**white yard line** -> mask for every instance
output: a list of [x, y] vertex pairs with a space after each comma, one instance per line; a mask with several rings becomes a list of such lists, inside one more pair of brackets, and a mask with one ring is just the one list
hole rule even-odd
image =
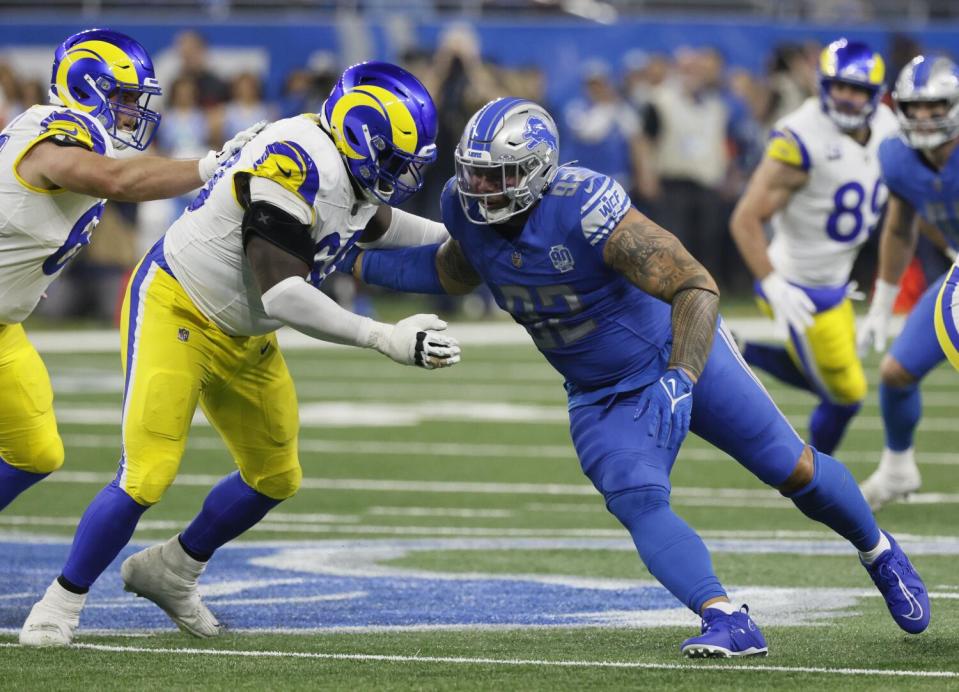
[[[793, 673], [802, 673], [847, 676], [876, 676], [898, 678], [924, 678], [947, 679], [959, 678], [959, 672], [949, 671], [929, 671], [763, 665], [759, 663], [752, 665], [708, 664], [680, 664], [621, 661], [560, 660], [463, 657], [418, 656], [277, 651], [261, 650], [234, 650], [194, 648], [160, 648], [77, 643], [70, 648], [116, 653], [159, 654], [248, 658], [286, 658], [364, 662], [449, 664], [456, 665], [515, 666], [561, 668], [595, 668], [696, 671], [711, 674], [719, 671]], [[0, 647], [11, 648], [19, 645], [3, 642]]]

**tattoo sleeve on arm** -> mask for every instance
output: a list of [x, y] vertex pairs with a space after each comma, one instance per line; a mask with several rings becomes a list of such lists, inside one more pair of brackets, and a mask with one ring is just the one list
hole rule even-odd
[[717, 294], [697, 287], [679, 291], [673, 298], [671, 320], [674, 341], [669, 363], [670, 368], [680, 366], [692, 374], [694, 379], [698, 379], [704, 368], [712, 345], [718, 313], [719, 299]]
[[482, 283], [482, 279], [465, 256], [459, 244], [454, 239], [449, 239], [438, 249], [436, 257], [436, 264], [441, 283], [449, 294], [462, 294], [467, 293], [477, 286]]
[[718, 314], [719, 292], [714, 280], [706, 270], [683, 246], [676, 237], [633, 209], [624, 218], [613, 232], [604, 250], [604, 260], [643, 291], [672, 304], [672, 321], [673, 345], [669, 367], [682, 366], [696, 379], [700, 375], [710, 352]]

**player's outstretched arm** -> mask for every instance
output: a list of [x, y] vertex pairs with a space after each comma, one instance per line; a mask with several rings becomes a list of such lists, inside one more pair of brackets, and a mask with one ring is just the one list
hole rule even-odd
[[389, 250], [357, 250], [355, 256], [349, 256], [336, 266], [339, 270], [349, 272], [365, 283], [403, 292], [461, 295], [470, 292], [483, 281], [465, 256], [457, 241], [448, 237], [443, 243]]
[[757, 279], [762, 279], [774, 270], [768, 258], [764, 225], [778, 211], [786, 206], [794, 193], [807, 183], [809, 174], [801, 168], [785, 164], [766, 155], [753, 174], [744, 193], [736, 205], [730, 220], [731, 234], [744, 261]]
[[871, 349], [882, 353], [888, 340], [889, 325], [899, 289], [898, 282], [914, 254], [918, 236], [915, 211], [909, 203], [890, 191], [879, 242], [879, 271], [872, 300], [867, 315], [857, 331], [857, 350], [864, 357]]
[[625, 276], [640, 289], [671, 304], [673, 343], [669, 369], [682, 368], [694, 382], [702, 372], [711, 349], [718, 315], [719, 289], [710, 274], [683, 246], [676, 237], [634, 209], [630, 209], [614, 230], [604, 249], [604, 261]]
[[211, 177], [218, 166], [229, 158], [264, 127], [266, 123], [258, 123], [236, 135], [218, 152], [211, 151], [203, 159], [177, 160], [153, 156], [138, 156], [127, 159], [116, 159], [100, 155], [81, 146], [65, 146], [49, 141], [41, 141], [33, 147], [18, 165], [18, 173], [31, 184], [46, 189], [62, 188], [76, 193], [123, 202], [139, 202], [174, 197], [185, 194], [201, 186]]
[[440, 333], [448, 325], [434, 315], [415, 315], [400, 321], [394, 325], [381, 323], [341, 308], [338, 304], [304, 279], [309, 274], [313, 248], [307, 226], [281, 210], [266, 203], [253, 203], [245, 213], [243, 221], [243, 238], [246, 255], [261, 292], [263, 306], [267, 315], [311, 337], [330, 342], [375, 349], [399, 363], [431, 369], [448, 367], [460, 361], [460, 347], [455, 339]]

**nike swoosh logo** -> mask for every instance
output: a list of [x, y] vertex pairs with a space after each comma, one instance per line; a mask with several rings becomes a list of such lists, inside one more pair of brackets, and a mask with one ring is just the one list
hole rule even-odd
[[59, 128], [59, 133], [61, 133], [70, 136], [75, 136], [79, 134], [79, 132], [78, 128], [75, 128], [71, 131], [69, 131], [64, 128]]
[[291, 176], [291, 171], [288, 171], [283, 168], [278, 164], [277, 163], [277, 168], [286, 178], [290, 178]]
[[897, 577], [899, 587], [904, 596], [911, 605], [911, 613], [901, 616], [906, 619], [911, 620], [921, 620], [924, 614], [922, 606], [915, 597], [908, 589], [898, 574], [894, 571]]

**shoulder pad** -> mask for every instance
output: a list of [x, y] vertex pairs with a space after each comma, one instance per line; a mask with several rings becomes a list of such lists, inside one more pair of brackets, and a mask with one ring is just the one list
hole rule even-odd
[[623, 187], [614, 178], [583, 168], [562, 169], [551, 185], [549, 195], [557, 197], [568, 196], [568, 200], [555, 200], [567, 208], [564, 217], [578, 220], [581, 232], [588, 243], [595, 246], [605, 241], [631, 207], [631, 199]]
[[807, 148], [795, 131], [787, 127], [782, 128], [771, 131], [765, 154], [771, 158], [791, 166], [800, 168], [807, 172], [812, 164]]
[[312, 158], [301, 145], [289, 139], [268, 144], [263, 153], [254, 163], [252, 168], [247, 172], [251, 175], [265, 178], [273, 181], [302, 198], [312, 208], [319, 189], [319, 172]]
[[37, 139], [54, 138], [66, 142], [78, 144], [98, 154], [104, 155], [107, 149], [106, 142], [99, 129], [89, 116], [83, 115], [73, 111], [63, 110], [53, 112], [41, 122], [41, 131]]

